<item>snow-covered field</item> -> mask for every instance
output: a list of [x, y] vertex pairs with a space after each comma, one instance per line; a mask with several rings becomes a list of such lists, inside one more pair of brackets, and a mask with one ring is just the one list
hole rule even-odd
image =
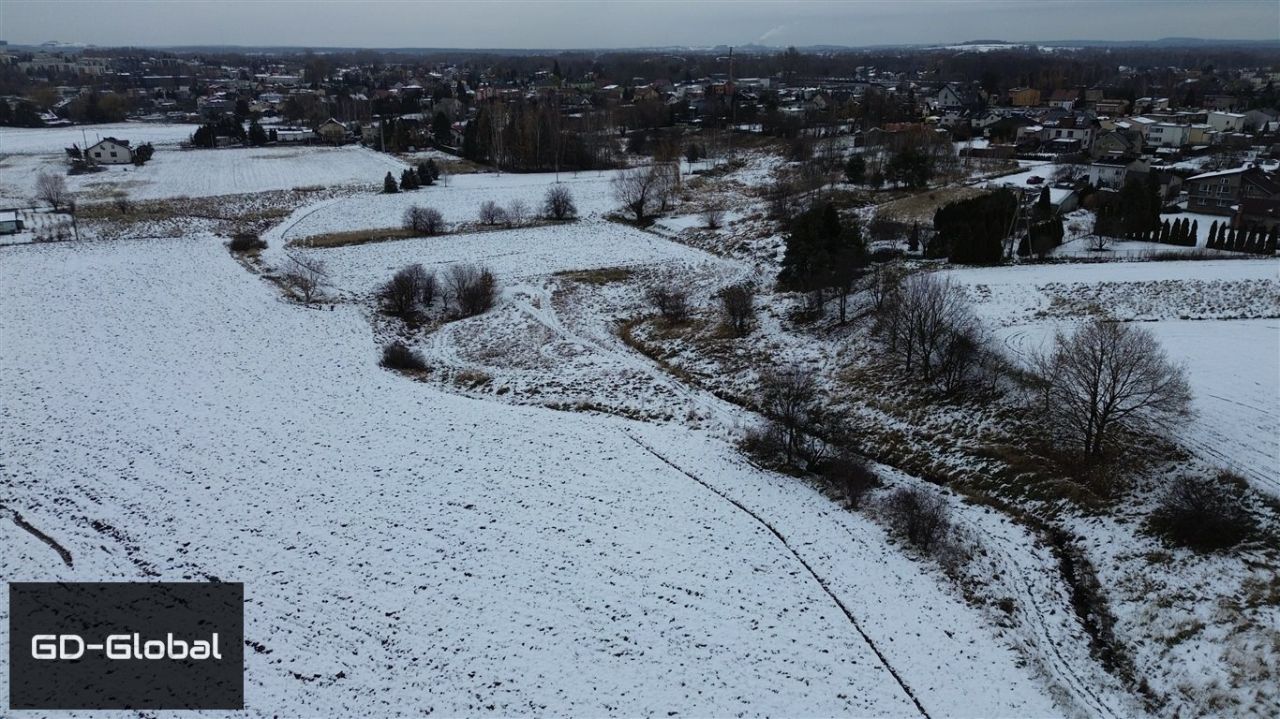
[[198, 126], [193, 124], [123, 122], [109, 124], [40, 128], [0, 128], [0, 155], [11, 154], [63, 155], [63, 149], [74, 144], [82, 148], [95, 143], [104, 137], [114, 137], [128, 141], [135, 146], [148, 141], [159, 149], [163, 146], [175, 146], [190, 139]]
[[1280, 260], [1217, 260], [1207, 261], [1044, 265], [946, 270], [945, 275], [969, 286], [979, 313], [1016, 358], [1044, 347], [1057, 329], [1070, 330], [1072, 324], [1094, 314], [1144, 322], [1140, 325], [1154, 333], [1174, 361], [1185, 364], [1194, 394], [1197, 417], [1182, 433], [1183, 442], [1210, 462], [1246, 475], [1260, 490], [1280, 496], [1280, 319]]
[[[341, 199], [307, 212], [294, 222], [288, 223], [282, 237], [288, 241], [326, 233], [401, 226], [405, 210], [415, 204], [438, 209], [449, 223], [476, 222], [479, 208], [484, 201], [492, 200], [504, 207], [514, 200], [522, 200], [532, 213], [540, 212], [547, 189], [555, 183], [555, 175], [547, 173], [525, 174], [507, 174], [476, 173], [450, 176], [442, 183], [412, 191], [393, 194], [369, 193]], [[571, 192], [580, 216], [588, 218], [614, 210], [618, 204], [613, 197], [610, 182], [615, 172], [585, 172], [581, 173], [561, 173], [560, 180]]]
[[912, 697], [932, 716], [1047, 716], [1059, 714], [1040, 683], [973, 610], [885, 543], [881, 530], [858, 515], [840, 511], [803, 483], [754, 470], [726, 444], [694, 431], [465, 399], [379, 369], [367, 321], [353, 305], [324, 313], [291, 304], [232, 260], [214, 237], [176, 240], [5, 248], [0, 280], [0, 384], [3, 389], [4, 502], [69, 550], [75, 569], [13, 523], [4, 520], [0, 571], [8, 580], [224, 578], [246, 582], [248, 638], [263, 647], [247, 654], [247, 702], [255, 714], [653, 714], [920, 715]]
[[[406, 166], [389, 156], [356, 146], [338, 147], [303, 147], [227, 148], [212, 150], [185, 150], [177, 148], [157, 148], [152, 160], [141, 168], [130, 165], [111, 166], [103, 172], [67, 177], [67, 188], [82, 201], [105, 200], [116, 190], [125, 190], [135, 200], [226, 195], [319, 186], [361, 185], [380, 188], [385, 173], [390, 171], [397, 176]], [[0, 158], [0, 196], [29, 197], [37, 177], [43, 171], [65, 172], [64, 158], [56, 155], [12, 155]]]

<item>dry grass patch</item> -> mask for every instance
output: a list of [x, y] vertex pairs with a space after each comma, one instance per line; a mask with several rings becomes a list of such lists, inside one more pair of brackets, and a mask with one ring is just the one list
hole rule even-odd
[[316, 248], [330, 248], [394, 240], [408, 239], [422, 235], [410, 229], [402, 228], [374, 228], [340, 232], [328, 233], [290, 240], [289, 246], [294, 246]]
[[919, 222], [927, 224], [932, 223], [933, 217], [937, 210], [949, 203], [969, 199], [986, 193], [985, 191], [970, 187], [953, 187], [926, 191], [900, 198], [879, 206], [877, 213], [904, 222]]
[[633, 269], [622, 267], [612, 267], [589, 270], [562, 271], [555, 273], [555, 276], [581, 283], [598, 286], [627, 281], [631, 279], [635, 273]]

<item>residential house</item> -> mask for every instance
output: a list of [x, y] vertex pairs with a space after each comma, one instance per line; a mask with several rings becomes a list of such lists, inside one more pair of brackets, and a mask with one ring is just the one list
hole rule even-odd
[[1241, 113], [1213, 111], [1209, 111], [1207, 118], [1207, 122], [1211, 127], [1219, 132], [1239, 132], [1244, 130], [1246, 115]]
[[1129, 101], [1124, 99], [1100, 99], [1094, 102], [1094, 110], [1100, 115], [1118, 116], [1126, 114], [1129, 108]]
[[1049, 107], [1062, 109], [1070, 111], [1074, 108], [1079, 96], [1078, 90], [1070, 89], [1060, 89], [1054, 91], [1050, 96], [1047, 103]]
[[316, 133], [322, 141], [332, 144], [340, 144], [345, 142], [349, 139], [350, 133], [345, 125], [333, 118], [329, 118], [317, 128]]
[[978, 110], [982, 104], [981, 98], [972, 87], [955, 83], [951, 83], [941, 87], [936, 95], [935, 102], [938, 108], [944, 110], [951, 109]]
[[1096, 187], [1120, 188], [1131, 175], [1144, 174], [1150, 169], [1148, 165], [1144, 160], [1131, 158], [1102, 159], [1091, 163], [1088, 170], [1088, 178], [1090, 183]]
[[1184, 184], [1188, 190], [1188, 211], [1222, 215], [1235, 215], [1244, 200], [1273, 200], [1280, 195], [1280, 184], [1274, 176], [1255, 165], [1206, 173], [1188, 178]]
[[1147, 144], [1159, 147], [1180, 147], [1189, 143], [1190, 126], [1164, 122], [1148, 125], [1146, 136]]
[[84, 155], [95, 162], [103, 164], [130, 164], [133, 159], [133, 153], [128, 141], [107, 137], [85, 149]]
[[1143, 142], [1140, 135], [1136, 132], [1117, 129], [1116, 131], [1100, 134], [1095, 140], [1091, 149], [1091, 154], [1095, 159], [1112, 158], [1129, 155], [1136, 155], [1141, 151]]

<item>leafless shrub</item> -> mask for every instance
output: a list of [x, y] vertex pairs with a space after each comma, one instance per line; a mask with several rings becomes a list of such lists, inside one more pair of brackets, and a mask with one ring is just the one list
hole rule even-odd
[[741, 337], [749, 333], [755, 316], [754, 289], [749, 283], [738, 283], [724, 288], [720, 291], [719, 296], [725, 317], [725, 323], [733, 331], [736, 336]]
[[924, 553], [932, 553], [945, 543], [952, 529], [947, 505], [944, 500], [922, 489], [904, 487], [896, 490], [883, 501], [880, 509], [892, 531]]
[[659, 313], [665, 321], [671, 324], [682, 322], [688, 317], [689, 310], [688, 291], [677, 284], [677, 280], [665, 279], [654, 282], [646, 289], [646, 297], [649, 302]]
[[456, 303], [461, 316], [468, 317], [480, 314], [491, 308], [496, 303], [497, 289], [496, 278], [488, 268], [472, 264], [457, 264], [450, 267], [447, 277], [447, 286]]
[[507, 218], [506, 211], [493, 200], [486, 200], [481, 205], [479, 209], [478, 218], [481, 224], [491, 226], [507, 222]]
[[1179, 545], [1206, 552], [1229, 548], [1238, 544], [1255, 531], [1256, 522], [1243, 505], [1238, 492], [1232, 491], [1231, 484], [1244, 484], [1240, 478], [1225, 473], [1216, 479], [1183, 476], [1173, 480], [1150, 518], [1149, 525], [1154, 532]]
[[712, 205], [703, 210], [702, 215], [703, 226], [707, 229], [715, 230], [723, 227], [724, 214], [724, 210], [717, 205]]
[[851, 508], [856, 509], [860, 507], [863, 499], [868, 492], [882, 484], [880, 478], [867, 460], [849, 451], [841, 451], [824, 462], [821, 471], [822, 476], [844, 494]]
[[428, 276], [421, 264], [412, 264], [396, 272], [394, 276], [380, 287], [376, 294], [385, 312], [407, 320], [413, 317]]
[[287, 284], [302, 295], [304, 303], [309, 304], [322, 293], [329, 284], [329, 276], [326, 263], [315, 257], [294, 252], [287, 255], [283, 271], [283, 275]]
[[746, 430], [738, 445], [741, 450], [765, 468], [782, 470], [788, 469], [786, 449], [786, 442], [779, 426], [773, 422], [765, 421]]
[[573, 219], [577, 216], [577, 209], [570, 191], [564, 184], [555, 184], [548, 188], [544, 198], [543, 213], [547, 218], [558, 221]]
[[112, 201], [114, 206], [120, 214], [125, 215], [130, 214], [133, 209], [133, 202], [126, 191], [120, 190], [112, 194]]
[[385, 347], [380, 364], [386, 368], [407, 371], [423, 371], [427, 369], [425, 361], [421, 354], [411, 349], [401, 342], [396, 341]]
[[516, 198], [511, 200], [505, 209], [505, 213], [507, 222], [512, 225], [517, 226], [523, 225], [527, 223], [530, 215], [530, 209], [527, 203], [520, 199]]
[[56, 212], [69, 202], [70, 194], [66, 185], [65, 178], [60, 175], [48, 172], [41, 172], [37, 177], [35, 185], [35, 196], [37, 200], [51, 206]]
[[407, 229], [427, 235], [435, 235], [446, 231], [446, 224], [440, 211], [434, 208], [414, 205], [405, 210], [404, 224]]

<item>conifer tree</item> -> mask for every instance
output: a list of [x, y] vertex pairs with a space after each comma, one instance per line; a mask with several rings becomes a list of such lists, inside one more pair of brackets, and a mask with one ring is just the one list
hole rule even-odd
[[1216, 249], [1217, 245], [1218, 225], [1218, 221], [1213, 221], [1210, 227], [1208, 238], [1206, 245], [1207, 248]]
[[389, 170], [384, 178], [384, 186], [383, 193], [392, 194], [398, 192], [399, 188], [395, 179], [391, 172]]
[[1198, 221], [1192, 221], [1190, 229], [1188, 245], [1194, 247], [1198, 245]]

